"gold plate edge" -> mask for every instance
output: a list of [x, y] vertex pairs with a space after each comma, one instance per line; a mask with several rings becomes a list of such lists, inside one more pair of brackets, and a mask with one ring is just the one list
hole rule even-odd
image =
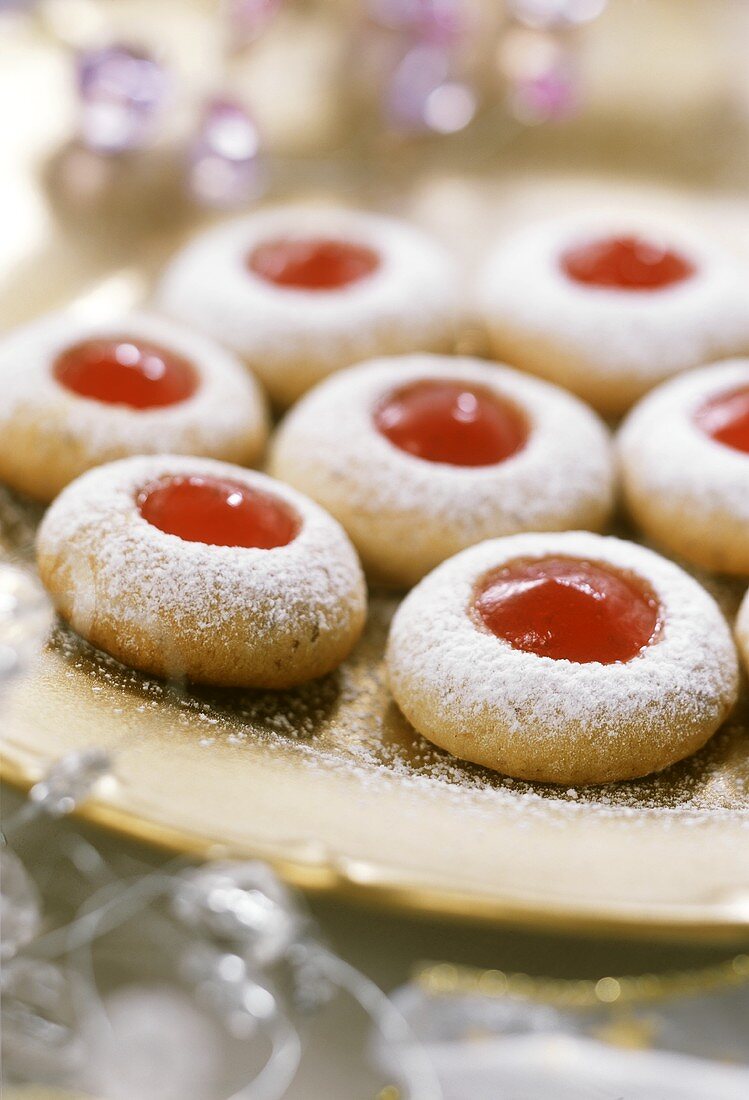
[[[76, 810], [74, 817], [120, 835], [180, 855], [198, 859], [225, 858], [260, 858], [269, 863], [284, 882], [312, 895], [338, 897], [347, 902], [393, 912], [432, 919], [518, 927], [543, 932], [650, 939], [662, 939], [736, 945], [749, 943], [749, 911], [745, 918], [715, 906], [694, 906], [681, 910], [664, 907], [662, 914], [627, 912], [608, 907], [592, 913], [589, 909], [520, 902], [510, 897], [479, 897], [470, 893], [404, 885], [384, 867], [367, 861], [367, 881], [360, 882], [330, 860], [303, 861], [259, 851], [250, 844], [237, 846], [158, 823], [93, 798]], [[38, 780], [0, 750], [0, 779], [25, 792]]]

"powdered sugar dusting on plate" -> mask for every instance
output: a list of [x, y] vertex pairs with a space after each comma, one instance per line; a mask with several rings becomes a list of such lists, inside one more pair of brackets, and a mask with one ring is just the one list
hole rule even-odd
[[[498, 806], [517, 813], [519, 821], [530, 813], [563, 825], [571, 813], [592, 813], [625, 818], [634, 825], [655, 815], [667, 822], [692, 823], [723, 818], [749, 823], [749, 700], [743, 698], [735, 715], [699, 753], [657, 775], [624, 783], [568, 790], [518, 781], [454, 759], [417, 735], [398, 711], [387, 688], [383, 656], [388, 627], [399, 600], [390, 594], [372, 593], [367, 630], [351, 657], [333, 675], [289, 692], [216, 691], [160, 681], [139, 674], [93, 649], [65, 626], [59, 624], [47, 644], [63, 663], [64, 675], [82, 677], [92, 691], [104, 692], [113, 723], [135, 722], [149, 711], [166, 714], [177, 744], [182, 736], [197, 742], [205, 753], [248, 753], [248, 762], [258, 750], [293, 759], [301, 769], [344, 771], [365, 786], [396, 785], [420, 799], [446, 795], [455, 805], [490, 821]], [[30, 512], [18, 499], [5, 492], [0, 493], [0, 525], [5, 531], [26, 529], [16, 522], [19, 512]], [[14, 550], [27, 555], [30, 549], [19, 542]], [[736, 602], [732, 589], [728, 603]]]
[[146, 678], [94, 650], [64, 626], [58, 626], [49, 643], [72, 669], [84, 670], [92, 688], [105, 684], [127, 709], [168, 711], [176, 735], [199, 739], [206, 752], [245, 751], [252, 756], [257, 749], [291, 757], [300, 768], [343, 770], [368, 787], [393, 784], [422, 798], [439, 793], [461, 807], [490, 818], [493, 806], [562, 821], [567, 813], [592, 812], [625, 817], [634, 823], [653, 814], [695, 822], [716, 816], [744, 820], [749, 829], [749, 710], [746, 699], [732, 720], [699, 753], [657, 775], [625, 783], [566, 789], [514, 780], [450, 757], [415, 733], [397, 709], [388, 692], [382, 658], [388, 624], [398, 602], [394, 597], [382, 594], [372, 596], [369, 626], [358, 648], [336, 674], [287, 693], [185, 690], [183, 686]]

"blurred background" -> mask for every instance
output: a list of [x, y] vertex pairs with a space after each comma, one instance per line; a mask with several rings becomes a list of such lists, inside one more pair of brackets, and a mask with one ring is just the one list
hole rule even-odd
[[740, 0], [507, 0], [506, 4], [464, 0], [100, 0], [5, 0], [0, 7], [0, 92], [2, 103], [4, 244], [0, 265], [0, 308], [5, 324], [24, 320], [83, 291], [104, 274], [131, 267], [135, 249], [141, 278], [154, 270], [186, 231], [221, 210], [248, 208], [260, 199], [314, 194], [349, 198], [406, 212], [470, 251], [477, 223], [493, 219], [503, 187], [545, 206], [563, 204], [585, 184], [620, 189], [635, 185], [732, 198], [745, 195], [749, 186], [749, 74], [746, 63], [749, 7]]

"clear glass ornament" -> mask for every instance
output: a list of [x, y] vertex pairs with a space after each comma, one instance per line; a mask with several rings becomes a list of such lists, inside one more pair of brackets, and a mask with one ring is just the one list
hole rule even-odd
[[93, 788], [100, 780], [111, 772], [112, 762], [110, 755], [103, 749], [94, 748], [67, 754], [52, 766], [45, 777], [32, 787], [29, 797], [42, 811], [51, 816], [58, 817], [70, 813], [91, 794]]
[[187, 993], [172, 985], [128, 985], [115, 990], [101, 1001], [101, 1011], [95, 1011], [82, 1023], [88, 1051], [85, 1078], [87, 1088], [109, 1100], [174, 1100], [215, 1100], [221, 1079], [221, 1036], [214, 1022], [196, 1006]]
[[37, 935], [41, 924], [41, 905], [38, 891], [19, 858], [6, 847], [0, 850], [0, 960], [5, 961], [13, 957]]
[[51, 963], [19, 955], [3, 964], [0, 974], [0, 990], [2, 994], [2, 1063], [4, 1081], [30, 1081], [64, 1085], [75, 1079], [84, 1058], [83, 1044], [73, 1025], [69, 996], [69, 978], [61, 968]]
[[173, 900], [174, 914], [183, 922], [197, 931], [243, 946], [242, 952], [259, 967], [271, 965], [280, 960], [297, 937], [303, 921], [291, 895], [266, 865], [253, 861], [245, 863], [219, 863], [196, 869], [180, 876], [176, 885]]
[[36, 655], [48, 633], [53, 617], [49, 602], [39, 581], [30, 571], [4, 562], [0, 567], [0, 679], [17, 671]]

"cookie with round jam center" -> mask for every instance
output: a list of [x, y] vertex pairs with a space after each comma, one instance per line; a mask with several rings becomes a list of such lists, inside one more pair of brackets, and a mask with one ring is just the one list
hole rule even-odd
[[261, 244], [252, 251], [247, 261], [249, 269], [266, 281], [284, 288], [312, 291], [326, 291], [346, 288], [373, 274], [380, 265], [379, 255], [372, 249], [356, 243], [323, 238], [301, 239], [282, 238]]
[[116, 338], [98, 338], [86, 340], [67, 349], [58, 356], [53, 366], [53, 375], [59, 384], [77, 395], [108, 404], [122, 404], [138, 410], [164, 407], [182, 402], [194, 394], [198, 387], [198, 374], [187, 360], [156, 344], [125, 336]]
[[294, 539], [298, 529], [297, 518], [286, 504], [272, 496], [228, 479], [204, 476], [174, 476], [163, 478], [144, 487], [137, 496], [138, 509], [145, 520], [162, 531], [188, 541], [220, 546], [270, 549], [287, 545]]
[[527, 441], [528, 427], [522, 414], [511, 404], [477, 387], [450, 381], [420, 381], [392, 393], [375, 409], [374, 420], [377, 430], [401, 450], [427, 461], [469, 467], [492, 465], [503, 461], [519, 451]]
[[483, 626], [516, 649], [542, 656], [579, 663], [599, 662], [605, 664], [630, 661], [655, 638], [659, 623], [659, 605], [654, 595], [635, 579], [597, 563], [559, 557], [510, 563], [494, 572], [482, 582], [476, 596], [475, 607]]
[[688, 259], [668, 247], [634, 236], [617, 236], [592, 241], [569, 249], [561, 256], [561, 268], [570, 279], [585, 285], [627, 291], [647, 291], [664, 289], [685, 280], [695, 273], [694, 266]]

